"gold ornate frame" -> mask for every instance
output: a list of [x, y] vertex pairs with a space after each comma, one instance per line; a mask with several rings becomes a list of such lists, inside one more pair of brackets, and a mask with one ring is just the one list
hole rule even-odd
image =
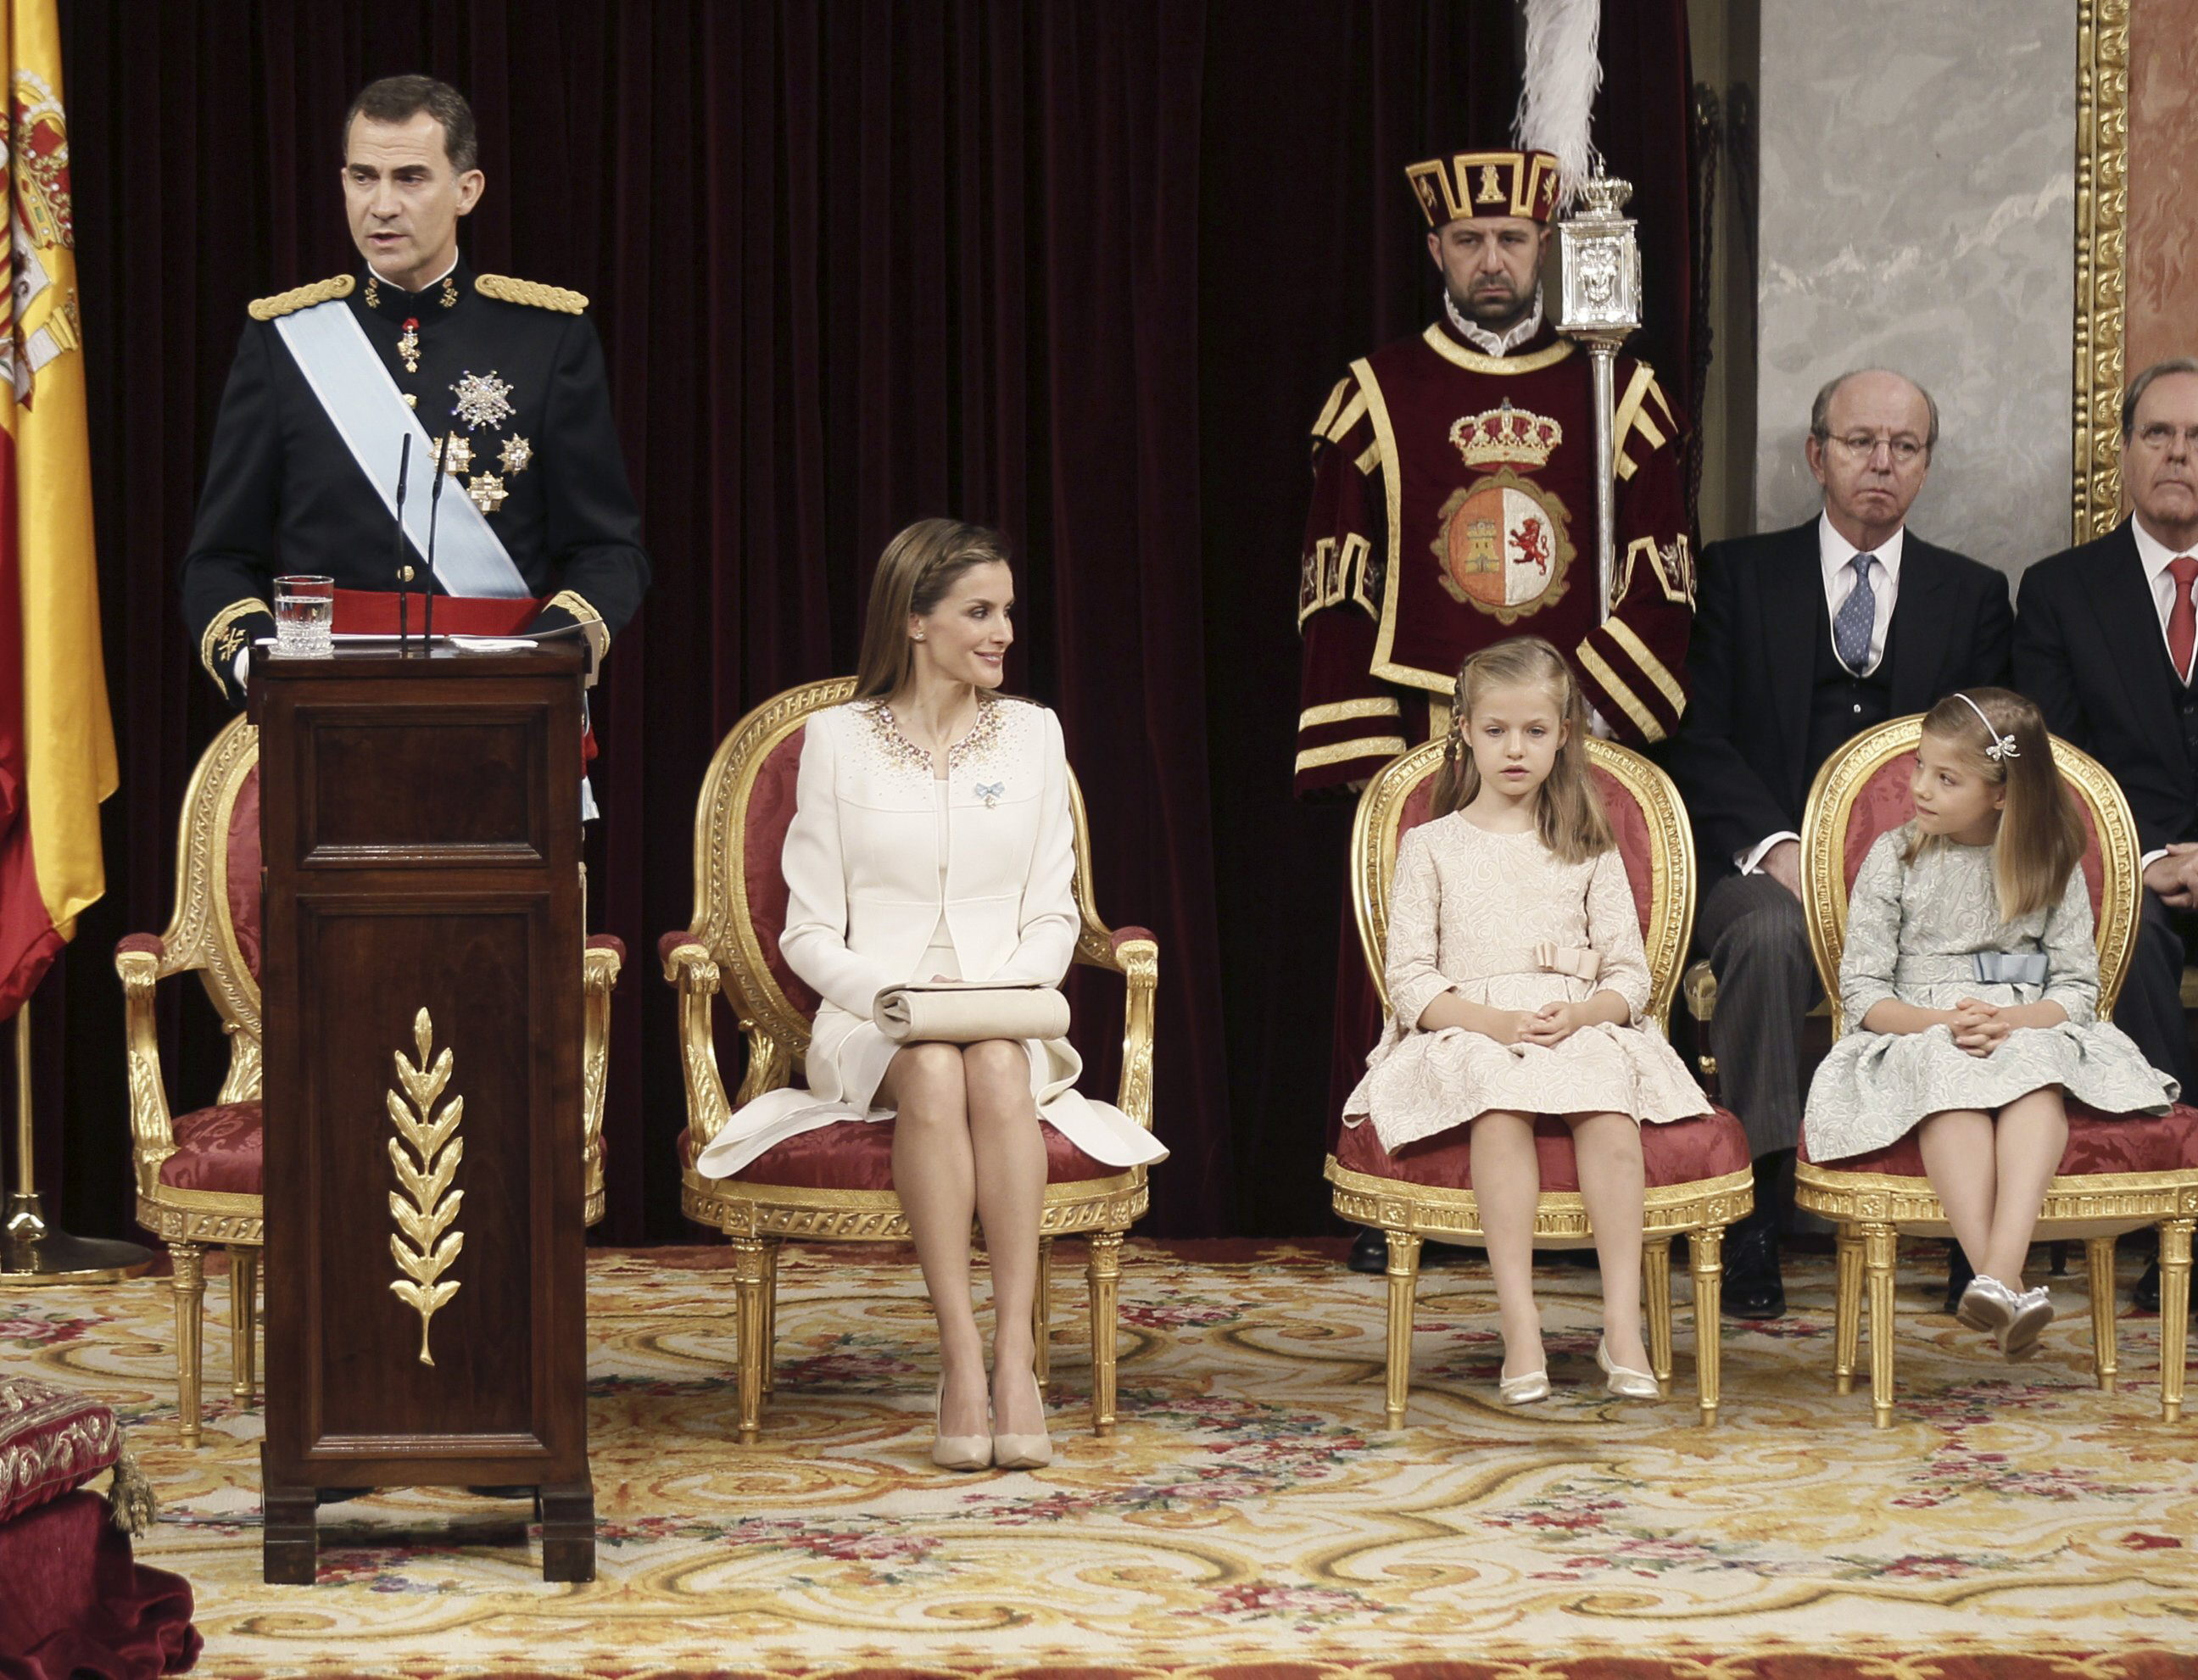
[[[2149, 1224], [2159, 1228], [2162, 1302], [2161, 1409], [2168, 1422], [2180, 1416], [2193, 1225], [2198, 1219], [2198, 1167], [2174, 1172], [2057, 1176], [2050, 1183], [2036, 1231], [2039, 1240], [2081, 1239], [2085, 1244], [2096, 1376], [2102, 1389], [2114, 1389], [2118, 1368], [2114, 1307], [2114, 1249], [2118, 1235]], [[1804, 1160], [1796, 1166], [1796, 1204], [1832, 1221], [1838, 1230], [1834, 1383], [1839, 1394], [1852, 1392], [1866, 1293], [1874, 1424], [1891, 1427], [1893, 1394], [1894, 1272], [1899, 1235], [1951, 1235], [1943, 1209], [1927, 1181], [1888, 1174], [1846, 1171]], [[1819, 978], [1832, 1003], [1835, 1037], [1846, 1031], [1837, 997], [1848, 907], [1844, 859], [1846, 835], [1859, 793], [1885, 765], [1916, 747], [1922, 731], [1922, 713], [1889, 720], [1853, 738], [1823, 765], [1810, 792], [1803, 821], [1803, 910]], [[2052, 742], [2056, 768], [2087, 806], [2099, 841], [2102, 878], [2098, 926], [2101, 1018], [2110, 1015], [2134, 950], [2141, 894], [2137, 834], [2127, 801], [2115, 780], [2090, 755], [2056, 738]]]
[[[683, 1164], [682, 1208], [689, 1218], [725, 1232], [735, 1249], [740, 1440], [748, 1445], [759, 1439], [762, 1397], [772, 1390], [778, 1252], [784, 1241], [906, 1241], [910, 1232], [893, 1191], [824, 1190], [701, 1177], [691, 1160], [727, 1123], [734, 1108], [789, 1083], [810, 1037], [810, 1020], [772, 974], [753, 919], [744, 840], [758, 776], [772, 753], [812, 716], [852, 698], [855, 679], [843, 677], [805, 684], [771, 698], [738, 721], [712, 759], [697, 801], [695, 833], [695, 904], [688, 929], [664, 956], [665, 977], [677, 992], [678, 1029], [689, 1116], [689, 1155]], [[1114, 1330], [1122, 1236], [1149, 1206], [1147, 1170], [1137, 1167], [1096, 1179], [1048, 1185], [1041, 1218], [1040, 1276], [1036, 1302], [1038, 1368], [1042, 1384], [1049, 1378], [1050, 1260], [1054, 1238], [1079, 1233], [1089, 1236], [1094, 1433], [1109, 1434], [1115, 1421]], [[1073, 772], [1068, 779], [1076, 858], [1073, 889], [1082, 920], [1074, 960], [1125, 977], [1123, 1061], [1117, 1103], [1138, 1125], [1151, 1129], [1158, 944], [1139, 929], [1118, 934], [1099, 917], [1092, 889], [1089, 821]], [[748, 1062], [736, 1099], [729, 1101], [718, 1065], [712, 1014], [722, 995], [746, 1040]]]
[[2120, 520], [2120, 405], [2125, 383], [2125, 267], [2129, 83], [2130, 0], [2079, 0], [2075, 177], [2075, 298], [2073, 357], [2073, 540], [2080, 544], [2107, 534]]
[[[1721, 1297], [1723, 1229], [1753, 1206], [1753, 1173], [1746, 1169], [1716, 1178], [1649, 1189], [1644, 1197], [1643, 1294], [1648, 1317], [1651, 1362], [1659, 1381], [1668, 1386], [1672, 1375], [1670, 1237], [1689, 1235], [1696, 1327], [1698, 1408], [1703, 1426], [1714, 1426], [1720, 1401], [1720, 1346], [1716, 1328]], [[1409, 1396], [1411, 1322], [1420, 1250], [1426, 1238], [1474, 1242], [1482, 1235], [1474, 1193], [1386, 1179], [1344, 1167], [1331, 1154], [1324, 1168], [1335, 1212], [1347, 1221], [1385, 1230], [1389, 1247], [1385, 1406], [1388, 1427], [1402, 1427]], [[1675, 785], [1661, 769], [1632, 749], [1594, 738], [1585, 743], [1590, 764], [1617, 779], [1648, 819], [1653, 887], [1644, 945], [1651, 977], [1650, 1012], [1660, 1030], [1666, 1030], [1693, 929], [1695, 861], [1690, 828]], [[1385, 957], [1392, 890], [1404, 811], [1411, 795], [1440, 768], [1443, 742], [1438, 738], [1392, 759], [1364, 789], [1354, 819], [1351, 851], [1352, 902], [1363, 954], [1386, 1008]], [[1545, 1192], [1538, 1199], [1533, 1237], [1537, 1247], [1577, 1248], [1593, 1241], [1583, 1199], [1577, 1192]]]

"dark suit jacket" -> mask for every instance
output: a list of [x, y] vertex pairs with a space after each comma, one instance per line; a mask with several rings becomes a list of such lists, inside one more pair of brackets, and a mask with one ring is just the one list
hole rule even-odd
[[[1733, 857], [1775, 832], [1800, 829], [1806, 794], [1819, 766], [1809, 758], [1816, 637], [1828, 635], [1817, 519], [1793, 529], [1710, 544], [1701, 554], [1697, 611], [1688, 656], [1691, 697], [1682, 730], [1660, 756], [1688, 803], [1705, 887], [1734, 871]], [[2005, 576], [1974, 561], [1924, 542], [1910, 529], [1904, 539], [1900, 579], [1892, 620], [1891, 716], [1923, 711], [1955, 689], [2005, 682], [2013, 622]]]
[[2184, 744], [2183, 714], [2194, 698], [2177, 679], [2166, 654], [2160, 618], [2127, 520], [2107, 536], [2035, 563], [2022, 578], [2014, 654], [2016, 685], [2039, 706], [2051, 730], [2093, 754], [2119, 780], [2131, 806], [2144, 852], [2198, 835], [2198, 787]]

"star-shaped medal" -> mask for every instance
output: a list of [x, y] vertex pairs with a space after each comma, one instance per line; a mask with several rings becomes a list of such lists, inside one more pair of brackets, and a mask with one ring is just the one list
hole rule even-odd
[[512, 387], [491, 371], [479, 376], [467, 369], [450, 387], [457, 398], [451, 412], [464, 422], [470, 431], [499, 424], [515, 412], [509, 400]]
[[531, 464], [532, 451], [531, 442], [522, 436], [514, 435], [505, 439], [498, 461], [505, 474], [515, 475], [522, 472]]
[[472, 452], [470, 440], [454, 431], [447, 436], [443, 444], [443, 461], [445, 470], [455, 476], [465, 477], [472, 469]]
[[474, 477], [468, 482], [466, 493], [485, 515], [497, 512], [508, 494], [500, 478], [496, 474], [484, 474]]

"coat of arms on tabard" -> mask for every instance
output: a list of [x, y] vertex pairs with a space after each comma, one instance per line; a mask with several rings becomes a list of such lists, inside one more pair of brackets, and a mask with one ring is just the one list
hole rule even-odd
[[1574, 551], [1563, 506], [1535, 483], [1506, 468], [1452, 493], [1440, 509], [1437, 534], [1430, 546], [1440, 567], [1442, 585], [1453, 599], [1485, 611], [1506, 625], [1555, 603], [1564, 595]]

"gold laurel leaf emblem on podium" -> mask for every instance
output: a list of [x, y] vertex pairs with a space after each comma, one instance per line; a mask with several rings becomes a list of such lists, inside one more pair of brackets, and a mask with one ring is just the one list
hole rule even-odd
[[399, 1136], [388, 1139], [387, 1148], [399, 1184], [410, 1198], [391, 1192], [388, 1205], [398, 1230], [390, 1236], [391, 1253], [404, 1276], [390, 1282], [392, 1291], [418, 1313], [421, 1322], [419, 1363], [433, 1365], [428, 1334], [433, 1316], [461, 1288], [458, 1280], [441, 1281], [462, 1249], [463, 1234], [453, 1228], [464, 1194], [451, 1184], [462, 1157], [463, 1141], [456, 1135], [462, 1115], [463, 1097], [453, 1096], [437, 1113], [434, 1107], [452, 1077], [453, 1055], [447, 1047], [429, 1064], [433, 1031], [429, 1012], [423, 1007], [415, 1017], [414, 1038], [418, 1062], [409, 1061], [401, 1050], [392, 1053], [398, 1085], [387, 1092], [387, 1107]]

